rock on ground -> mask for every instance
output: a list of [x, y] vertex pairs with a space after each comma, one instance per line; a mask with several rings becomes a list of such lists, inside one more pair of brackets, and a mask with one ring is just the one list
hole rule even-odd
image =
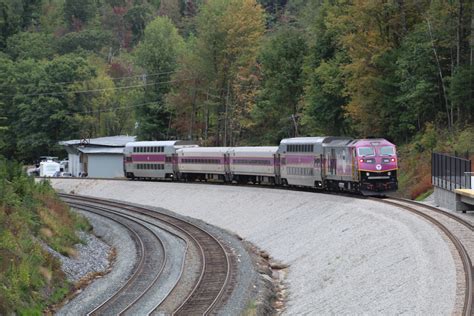
[[286, 280], [288, 287], [288, 301], [285, 313], [289, 315], [318, 314], [451, 314], [455, 301], [456, 279], [454, 262], [448, 246], [437, 230], [420, 218], [396, 208], [370, 201], [328, 194], [233, 186], [162, 182], [146, 182], [55, 179], [51, 181], [55, 188], [67, 192], [121, 200], [166, 208], [175, 212], [202, 220], [234, 232], [265, 250], [278, 261], [289, 265], [289, 272]]

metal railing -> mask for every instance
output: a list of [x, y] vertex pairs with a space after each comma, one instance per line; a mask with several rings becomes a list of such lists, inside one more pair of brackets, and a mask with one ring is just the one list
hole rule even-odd
[[432, 171], [431, 173], [432, 177], [432, 185], [448, 190], [452, 191], [456, 189], [462, 189], [464, 188], [471, 189], [471, 160], [446, 154], [438, 153], [432, 153], [432, 159], [431, 163]]

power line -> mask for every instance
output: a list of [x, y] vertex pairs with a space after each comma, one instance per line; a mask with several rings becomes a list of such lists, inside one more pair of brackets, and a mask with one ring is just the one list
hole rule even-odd
[[77, 90], [58, 92], [33, 93], [29, 94], [20, 94], [8, 95], [4, 95], [4, 97], [17, 97], [21, 96], [25, 97], [36, 96], [52, 96], [68, 94], [72, 93], [75, 94], [83, 93], [96, 92], [115, 90], [123, 90], [136, 88], [149, 86], [158, 84], [175, 83], [173, 82], [190, 81], [195, 79], [193, 78], [187, 78], [189, 79], [172, 80], [168, 81], [156, 82], [156, 81], [151, 83], [136, 85], [125, 86], [109, 88], [105, 88], [85, 90]]
[[139, 104], [123, 106], [119, 107], [115, 107], [110, 109], [105, 109], [99, 110], [101, 109], [95, 110], [90, 110], [78, 112], [71, 112], [63, 114], [65, 115], [86, 114], [104, 113], [111, 112], [121, 109], [133, 108], [146, 105], [156, 104], [159, 102], [157, 101], [151, 101], [153, 102], [148, 102]]
[[[171, 74], [175, 73], [177, 71], [167, 71], [169, 72], [164, 72], [148, 74], [144, 74], [131, 76], [127, 76], [112, 78], [109, 79], [113, 80], [119, 80], [132, 78], [149, 77], [153, 77], [162, 75]], [[62, 85], [80, 83], [85, 83], [90, 82], [94, 79], [98, 79], [95, 77], [90, 79], [84, 80], [71, 81], [57, 82], [48, 83], [48, 85]], [[12, 87], [17, 86], [37, 86], [37, 83], [11, 83], [3, 86], [8, 86]]]

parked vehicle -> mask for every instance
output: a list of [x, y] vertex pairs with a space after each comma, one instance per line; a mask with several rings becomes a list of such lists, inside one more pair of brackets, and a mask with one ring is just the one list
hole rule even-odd
[[60, 172], [60, 164], [54, 161], [50, 160], [48, 160], [40, 162], [39, 171], [39, 176], [42, 177], [53, 177], [58, 172]]

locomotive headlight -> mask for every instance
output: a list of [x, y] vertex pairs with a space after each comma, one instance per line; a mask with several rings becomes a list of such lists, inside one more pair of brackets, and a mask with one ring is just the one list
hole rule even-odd
[[365, 174], [368, 176], [370, 176], [370, 173], [368, 172]]

